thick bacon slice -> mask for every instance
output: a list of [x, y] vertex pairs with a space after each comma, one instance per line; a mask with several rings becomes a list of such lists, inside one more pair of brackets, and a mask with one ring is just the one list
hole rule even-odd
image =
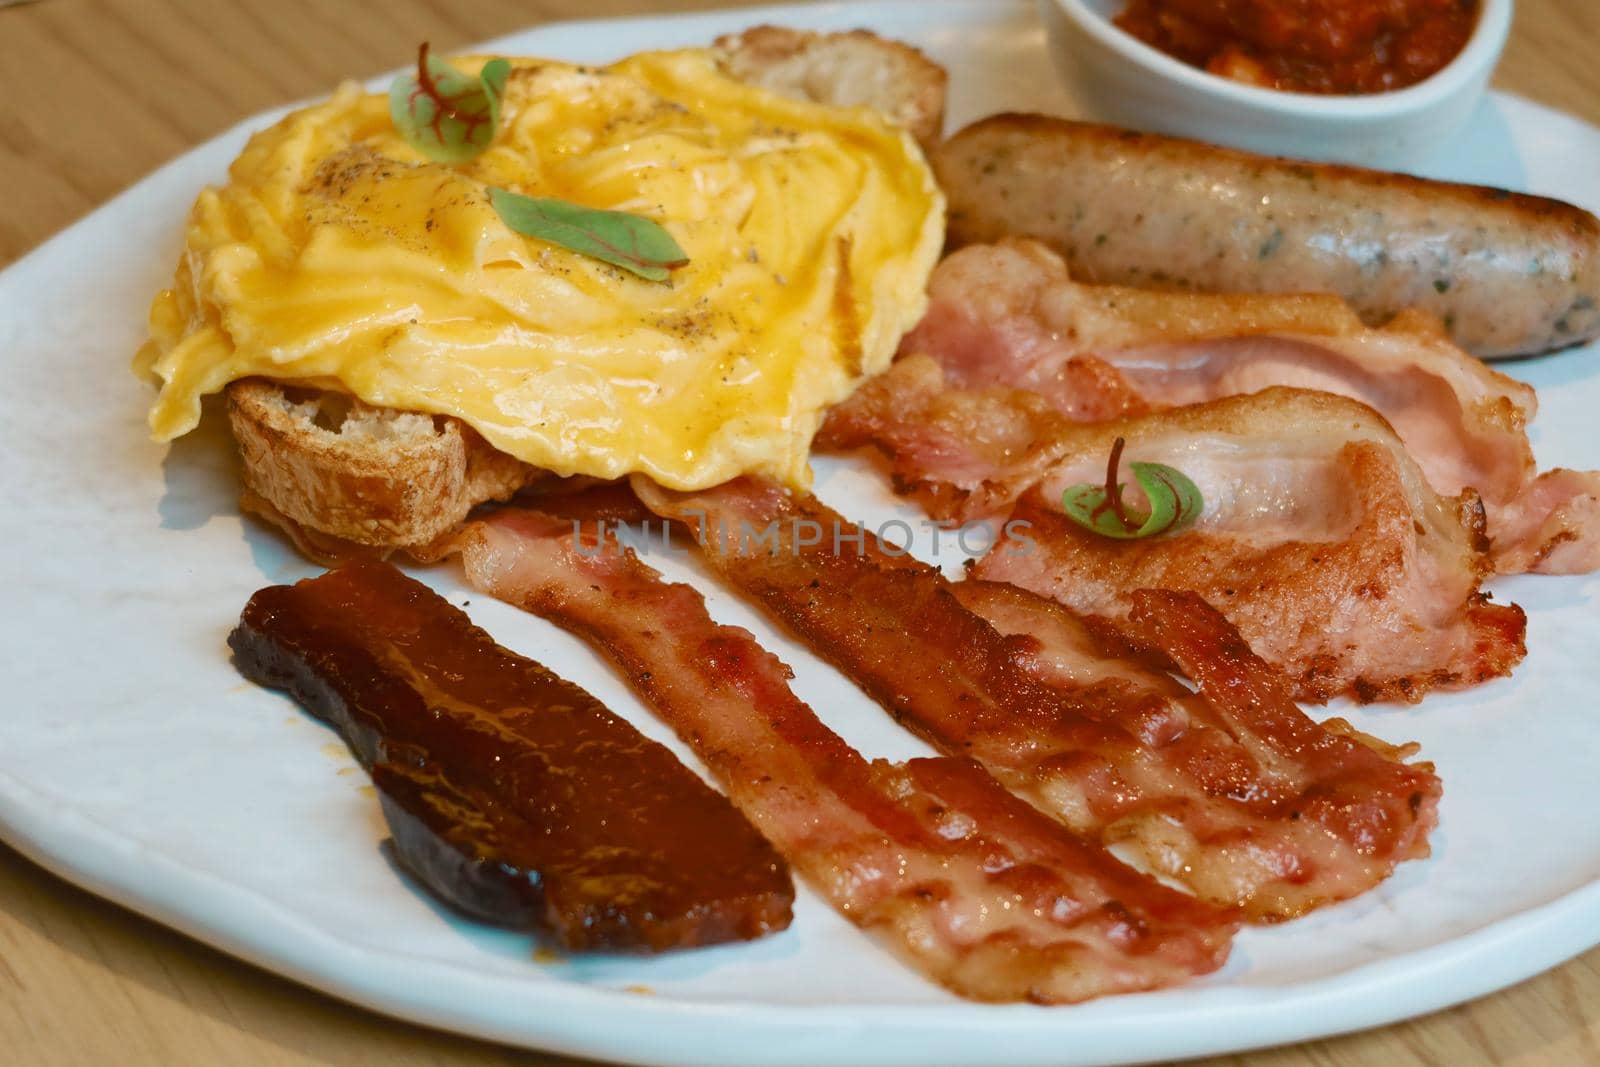
[[865, 382], [850, 398], [830, 410], [814, 445], [823, 452], [872, 447], [887, 457], [896, 490], [915, 499], [935, 518], [962, 521], [992, 518], [1010, 510], [1019, 498], [1071, 452], [1089, 424], [1068, 419], [1037, 394], [1007, 387], [959, 388], [948, 386], [943, 369], [928, 355], [904, 355], [885, 372]]
[[[1275, 782], [1282, 796], [1298, 795], [1305, 805], [1295, 823], [1314, 806], [1310, 821], [1350, 843], [1385, 842], [1364, 860], [1350, 856], [1354, 893], [1386, 877], [1397, 861], [1428, 856], [1427, 836], [1435, 825], [1440, 785], [1429, 763], [1403, 764], [1417, 746], [1391, 746], [1355, 731], [1344, 719], [1317, 725], [1296, 707], [1280, 674], [1251, 653], [1238, 634], [1217, 612], [1196, 605], [1189, 595], [1161, 590], [1138, 590], [1130, 616], [1116, 629], [1083, 619], [1011, 585], [968, 580], [950, 586], [959, 601], [1017, 643], [1022, 666], [1046, 684], [1066, 691], [1102, 689], [1123, 694], [1127, 711], [1119, 721], [1149, 744], [1171, 745], [1188, 733], [1216, 732], [1211, 753], [1227, 752], [1222, 736], [1231, 736], [1257, 763], [1262, 779]], [[1159, 841], [1164, 831], [1170, 844], [1169, 869], [1197, 868], [1219, 885], [1215, 894], [1250, 892], [1254, 866], [1265, 861], [1287, 870], [1297, 866], [1297, 855], [1286, 849], [1267, 859], [1272, 837], [1251, 824], [1262, 812], [1223, 808], [1213, 813], [1203, 841], [1156, 824], [1147, 831]], [[1116, 653], [1126, 650], [1177, 666], [1199, 682], [1202, 696], [1193, 694], [1166, 675]], [[1248, 844], [1218, 858], [1196, 853], [1229, 837]], [[1248, 778], [1235, 778], [1233, 789], [1249, 793]]]
[[1600, 569], [1600, 538], [1590, 533], [1600, 528], [1600, 472], [1557, 469], [1541, 474], [1520, 495], [1497, 513], [1493, 557], [1499, 573], [1581, 574]]
[[[1427, 766], [1408, 766], [1312, 722], [1292, 706], [1209, 703], [1185, 695], [1165, 676], [1128, 661], [1063, 670], [1058, 652], [1082, 639], [1073, 615], [1022, 590], [1012, 590], [1001, 630], [961, 602], [975, 592], [908, 558], [895, 559], [870, 536], [811, 498], [797, 498], [770, 484], [745, 480], [694, 494], [670, 493], [636, 478], [635, 488], [656, 513], [691, 524], [712, 568], [791, 627], [814, 651], [833, 662], [908, 727], [946, 752], [972, 756], [1005, 784], [1080, 832], [1133, 851], [1145, 867], [1181, 881], [1209, 900], [1240, 905], [1255, 920], [1283, 919], [1372, 888], [1402, 860], [1426, 853], [1425, 836], [1435, 820], [1439, 783]], [[1182, 595], [1160, 607], [1195, 632], [1231, 633], [1231, 628], [1197, 597]], [[1251, 659], [1238, 669], [1260, 678], [1273, 673], [1234, 638], [1224, 652]], [[1172, 658], [1190, 650], [1140, 631], [1132, 639]], [[1310, 737], [1327, 760], [1294, 757]], [[1356, 833], [1347, 815], [1353, 804], [1369, 812]], [[766, 548], [749, 551], [757, 536]]]
[[963, 249], [943, 261], [933, 274], [929, 314], [901, 345], [903, 354], [926, 353], [942, 364], [951, 385], [968, 388], [1002, 385], [1036, 392], [1069, 418], [1093, 422], [1282, 386], [1312, 388], [1351, 397], [1372, 406], [1393, 425], [1437, 491], [1451, 496], [1471, 487], [1483, 496], [1500, 571], [1529, 567], [1549, 574], [1600, 568], [1600, 473], [1553, 472], [1562, 476], [1539, 485], [1526, 427], [1537, 411], [1533, 389], [1498, 373], [1451, 344], [1436, 320], [1405, 312], [1382, 329], [1367, 329], [1343, 302], [1327, 296], [1217, 295], [1162, 292], [1074, 283], [1060, 257], [1034, 242], [1017, 240]]
[[[459, 544], [473, 585], [574, 631], [613, 660], [652, 708], [702, 757], [735, 803], [841, 913], [864, 928], [877, 931], [917, 968], [962, 995], [982, 1000], [1056, 1003], [1165, 986], [1220, 967], [1238, 923], [1237, 913], [1210, 907], [1133, 871], [1096, 844], [1085, 843], [1002, 787], [970, 759], [945, 757], [897, 763], [869, 762], [825, 726], [788, 688], [789, 670], [742, 629], [715, 624], [694, 589], [669, 583], [609, 538], [603, 546], [569, 520], [527, 511], [503, 511], [466, 529]], [[590, 514], [582, 499], [550, 502]]]
[[[871, 442], [889, 455], [896, 483], [940, 518], [971, 519], [1014, 506], [1012, 523], [1027, 523], [1028, 551], [1003, 543], [976, 565], [976, 577], [1014, 583], [1088, 614], [1121, 618], [1138, 588], [1192, 590], [1224, 613], [1258, 654], [1293, 678], [1297, 698], [1319, 702], [1345, 693], [1363, 700], [1418, 700], [1430, 687], [1470, 685], [1508, 674], [1523, 657], [1525, 618], [1518, 607], [1488, 604], [1479, 586], [1487, 570], [1481, 506], [1473, 494], [1451, 499], [1435, 493], [1389, 425], [1363, 404], [1329, 394], [1277, 388], [1132, 419], [1092, 424], [1071, 422], [1031, 393], [997, 387], [983, 390], [945, 389], [941, 370], [925, 356], [904, 358], [830, 416], [827, 438], [841, 448]], [[1175, 465], [1196, 481], [1207, 504], [1197, 524], [1179, 535], [1134, 542], [1113, 541], [1083, 530], [1059, 513], [1061, 494], [1069, 485], [1103, 482], [1106, 457], [1118, 436], [1128, 443], [1126, 458]]]

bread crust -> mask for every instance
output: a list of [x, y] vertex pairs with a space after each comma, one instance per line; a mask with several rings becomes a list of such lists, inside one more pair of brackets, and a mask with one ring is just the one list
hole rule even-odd
[[763, 24], [716, 40], [712, 47], [724, 69], [739, 80], [786, 95], [838, 106], [865, 106], [875, 109], [911, 132], [925, 150], [938, 144], [942, 133], [948, 78], [945, 69], [913, 46], [863, 30], [834, 33], [819, 33]]
[[386, 553], [395, 549], [420, 550], [456, 528], [475, 505], [507, 498], [546, 474], [488, 445], [476, 432], [455, 418], [384, 410], [335, 393], [289, 387], [261, 378], [233, 382], [226, 390], [228, 418], [243, 461], [246, 508], [283, 525], [289, 522], [335, 539], [320, 549], [310, 535], [295, 536], [298, 546], [314, 557], [351, 554], [333, 551], [339, 541]]

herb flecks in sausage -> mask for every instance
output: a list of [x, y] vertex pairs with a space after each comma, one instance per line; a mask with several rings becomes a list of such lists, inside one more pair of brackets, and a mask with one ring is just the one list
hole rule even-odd
[[[1434, 313], [1459, 345], [1485, 358], [1526, 355], [1600, 337], [1600, 220], [1572, 205], [1492, 188], [1443, 183], [1350, 167], [1271, 159], [1189, 141], [1031, 115], [1000, 115], [962, 130], [935, 151], [933, 161], [951, 206], [949, 234], [952, 248], [1018, 235], [1039, 239], [1067, 257], [1074, 278], [1086, 282], [1222, 292], [1331, 292], [1351, 303], [1367, 324], [1380, 325], [1408, 307]], [[1005, 162], [989, 173], [984, 165], [999, 158]]]

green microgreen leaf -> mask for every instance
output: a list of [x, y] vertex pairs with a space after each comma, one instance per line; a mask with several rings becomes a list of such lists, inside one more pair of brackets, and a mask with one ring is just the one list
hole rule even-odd
[[430, 56], [427, 41], [420, 46], [416, 73], [396, 78], [389, 89], [390, 119], [408, 143], [431, 160], [454, 164], [472, 159], [489, 147], [498, 129], [502, 98], [512, 65], [503, 57], [487, 62], [476, 77], [461, 74], [445, 62]]
[[1122, 499], [1124, 484], [1116, 480], [1125, 441], [1119, 436], [1112, 447], [1105, 485], [1080, 484], [1065, 489], [1062, 502], [1064, 512], [1073, 522], [1100, 535], [1121, 540], [1142, 539], [1182, 529], [1196, 520], [1204, 508], [1203, 496], [1193, 481], [1176, 469], [1162, 464], [1134, 462], [1130, 465], [1134, 477], [1145, 494], [1149, 504], [1148, 514], [1135, 514]]
[[668, 231], [651, 219], [628, 213], [587, 208], [558, 199], [529, 197], [491, 186], [489, 191], [491, 204], [507, 226], [521, 234], [543, 240], [624, 269], [652, 281], [665, 282], [671, 270], [689, 263], [686, 255]]

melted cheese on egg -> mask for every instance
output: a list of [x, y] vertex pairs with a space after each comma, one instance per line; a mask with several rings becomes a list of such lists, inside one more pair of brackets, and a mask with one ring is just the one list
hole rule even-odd
[[[295, 112], [252, 139], [221, 187], [203, 191], [193, 210], [174, 287], [156, 297], [138, 367], [162, 386], [149, 420], [157, 439], [172, 439], [197, 425], [201, 397], [248, 375], [341, 388], [374, 405], [460, 417], [501, 450], [544, 469], [609, 478], [640, 471], [671, 488], [697, 490], [748, 472], [805, 485], [809, 444], [826, 406], [843, 399], [863, 376], [881, 370], [925, 307], [925, 285], [943, 240], [943, 200], [915, 143], [876, 114], [786, 99], [725, 77], [705, 50], [640, 54], [606, 69], [518, 60], [507, 87], [500, 131], [489, 151], [462, 165], [433, 164], [405, 143], [390, 122], [386, 97], [345, 85], [327, 102]], [[488, 203], [489, 186], [648, 216], [666, 226], [691, 260], [664, 285], [508, 229]]]

